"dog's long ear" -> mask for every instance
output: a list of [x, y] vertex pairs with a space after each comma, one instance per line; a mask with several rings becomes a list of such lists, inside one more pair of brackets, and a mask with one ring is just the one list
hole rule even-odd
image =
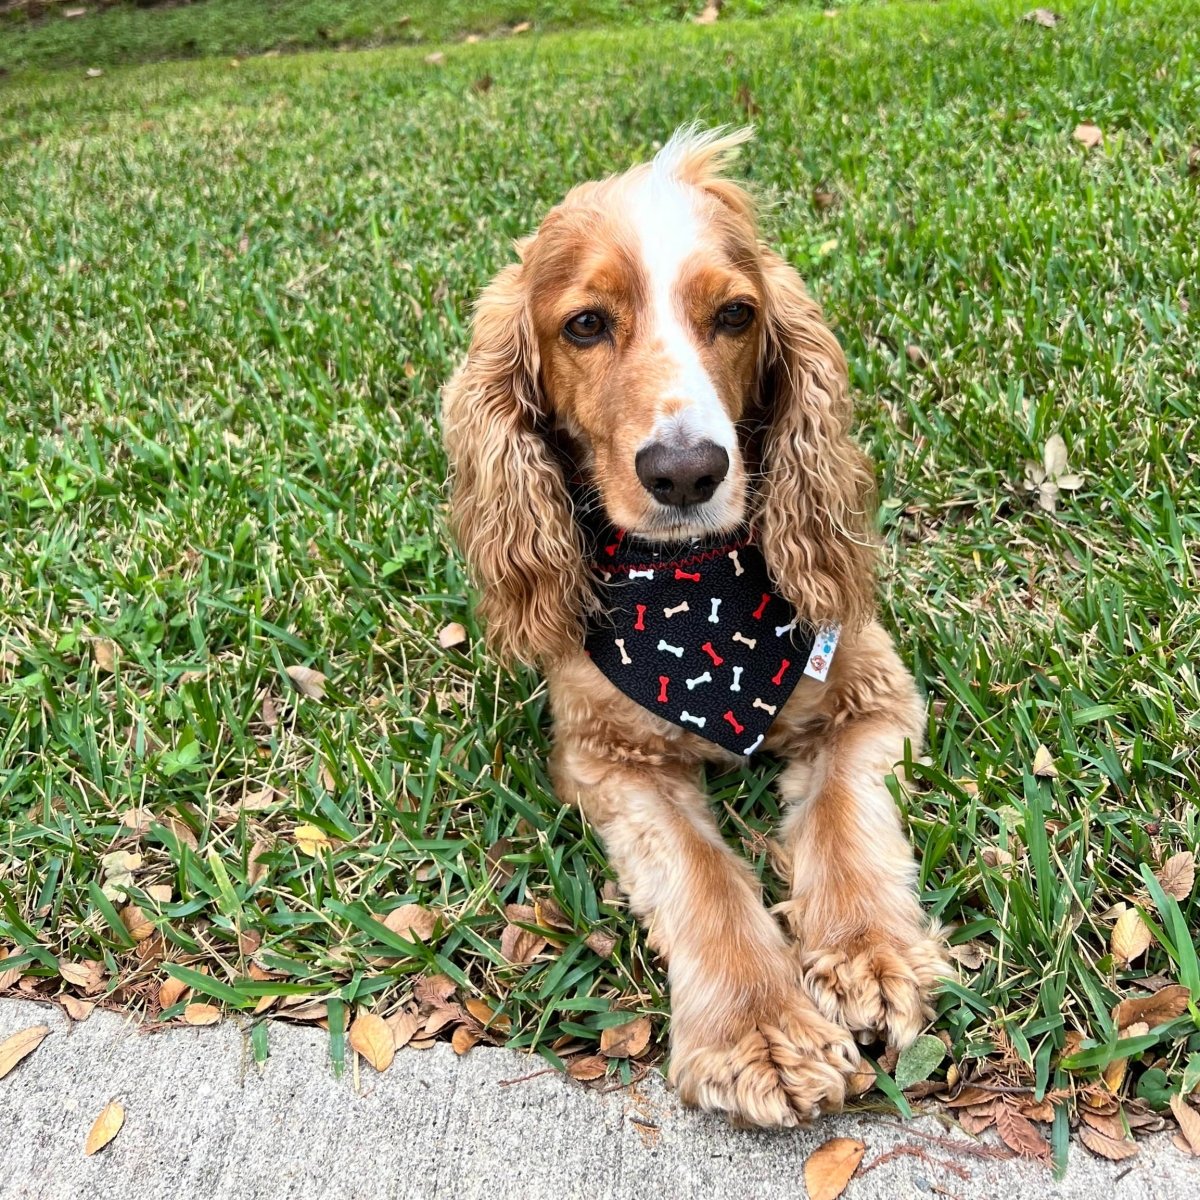
[[457, 540], [481, 591], [479, 608], [493, 652], [504, 662], [550, 663], [582, 645], [582, 615], [595, 602], [563, 474], [539, 427], [543, 416], [538, 378], [538, 353], [530, 322], [522, 264], [504, 268], [482, 295], [476, 307], [468, 359], [444, 388], [442, 412], [444, 437], [452, 468], [451, 518]]
[[873, 527], [875, 488], [870, 462], [849, 437], [851, 406], [845, 357], [815, 302], [809, 298], [796, 272], [776, 254], [763, 250], [766, 338], [761, 376], [767, 427], [763, 448], [763, 484], [755, 523], [768, 566], [779, 592], [795, 606], [801, 617], [816, 623], [837, 623], [850, 630], [863, 626], [874, 614], [876, 542]]

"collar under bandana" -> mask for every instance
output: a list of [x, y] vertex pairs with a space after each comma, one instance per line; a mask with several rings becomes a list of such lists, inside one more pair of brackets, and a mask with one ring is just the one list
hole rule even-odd
[[804, 673], [824, 681], [837, 639], [837, 629], [815, 631], [799, 621], [790, 604], [774, 592], [762, 552], [744, 530], [719, 542], [698, 540], [672, 546], [640, 541], [610, 527], [594, 531], [593, 566], [604, 611], [588, 619], [584, 648], [598, 668], [623, 693], [649, 711], [738, 755], [749, 756], [759, 748], [771, 724]]

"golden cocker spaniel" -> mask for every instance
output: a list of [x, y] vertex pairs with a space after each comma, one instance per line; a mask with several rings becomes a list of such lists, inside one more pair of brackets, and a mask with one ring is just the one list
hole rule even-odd
[[[915, 862], [886, 782], [907, 751], [919, 753], [926, 716], [921, 697], [874, 612], [873, 470], [848, 435], [852, 412], [844, 354], [793, 269], [758, 240], [752, 199], [723, 172], [749, 131], [701, 131], [681, 129], [649, 164], [573, 188], [486, 289], [477, 306], [468, 358], [443, 391], [444, 436], [452, 468], [454, 531], [480, 589], [479, 610], [496, 656], [540, 666], [547, 675], [554, 726], [552, 776], [561, 801], [579, 805], [604, 842], [632, 908], [667, 961], [672, 1002], [671, 1077], [685, 1101], [753, 1126], [790, 1126], [840, 1106], [859, 1061], [855, 1041], [909, 1044], [931, 1016], [936, 980], [948, 973], [940, 931], [925, 919], [914, 890]], [[790, 897], [770, 913], [751, 869], [722, 839], [702, 789], [704, 763], [730, 764], [760, 749], [787, 760], [778, 784], [787, 807], [777, 863]]]

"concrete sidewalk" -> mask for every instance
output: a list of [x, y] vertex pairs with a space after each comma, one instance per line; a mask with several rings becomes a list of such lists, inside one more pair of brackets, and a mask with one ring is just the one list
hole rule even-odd
[[[382, 1077], [363, 1067], [357, 1092], [350, 1070], [339, 1081], [328, 1066], [326, 1035], [318, 1029], [272, 1025], [268, 1068], [260, 1075], [236, 1023], [147, 1034], [114, 1014], [99, 1012], [75, 1027], [52, 1006], [0, 1000], [0, 1040], [30, 1025], [47, 1024], [53, 1031], [36, 1051], [0, 1082], [0, 1198], [126, 1200], [135, 1197], [362, 1199], [379, 1197], [472, 1198], [612, 1197], [621, 1200], [804, 1197], [802, 1166], [810, 1151], [834, 1135], [858, 1137], [868, 1145], [863, 1167], [896, 1152], [849, 1184], [846, 1200], [954, 1197], [965, 1199], [1179, 1200], [1200, 1196], [1200, 1169], [1161, 1137], [1146, 1143], [1131, 1163], [1110, 1164], [1074, 1148], [1071, 1170], [1062, 1185], [1036, 1163], [985, 1160], [926, 1141], [911, 1130], [946, 1136], [937, 1122], [926, 1118], [907, 1130], [883, 1118], [838, 1117], [808, 1130], [777, 1135], [734, 1131], [715, 1119], [683, 1111], [656, 1075], [633, 1088], [601, 1096], [553, 1074], [502, 1085], [541, 1069], [541, 1060], [513, 1052], [479, 1047], [460, 1059], [444, 1044], [425, 1052], [403, 1051]], [[93, 1158], [84, 1157], [83, 1144], [94, 1117], [114, 1097], [126, 1107], [126, 1124], [113, 1142]]]

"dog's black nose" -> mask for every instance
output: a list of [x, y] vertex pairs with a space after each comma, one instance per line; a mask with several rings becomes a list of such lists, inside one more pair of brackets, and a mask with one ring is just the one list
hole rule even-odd
[[641, 483], [660, 503], [678, 508], [707, 501], [726, 477], [730, 465], [727, 451], [709, 440], [696, 443], [673, 446], [658, 442], [652, 443], [639, 450], [635, 459], [635, 469]]

